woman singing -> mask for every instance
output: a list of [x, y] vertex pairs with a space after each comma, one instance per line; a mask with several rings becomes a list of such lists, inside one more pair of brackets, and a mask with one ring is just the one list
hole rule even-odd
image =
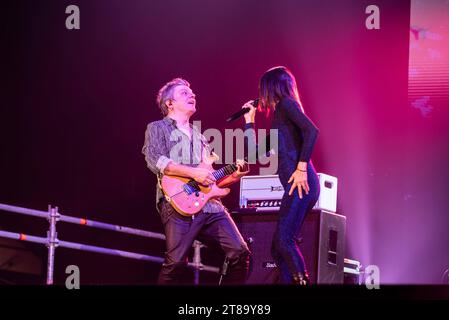
[[[312, 209], [318, 198], [320, 190], [318, 177], [312, 164], [311, 157], [319, 130], [305, 114], [299, 96], [295, 79], [292, 73], [285, 67], [280, 66], [267, 70], [259, 81], [259, 107], [268, 115], [272, 113], [272, 120], [271, 129], [278, 129], [278, 172], [281, 183], [285, 191], [280, 208], [278, 222], [272, 243], [272, 255], [280, 269], [282, 282], [289, 283], [307, 285], [309, 281], [303, 257], [295, 240], [305, 219], [307, 213]], [[256, 108], [252, 105], [252, 101], [248, 101], [243, 107], [251, 108], [249, 112], [245, 114], [245, 130], [249, 137], [248, 142], [256, 144], [254, 126]]]

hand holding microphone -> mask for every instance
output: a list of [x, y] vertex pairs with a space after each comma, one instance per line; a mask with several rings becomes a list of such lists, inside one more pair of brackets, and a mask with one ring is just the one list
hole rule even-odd
[[[239, 118], [240, 116], [245, 115], [245, 120], [247, 117], [248, 113], [252, 114], [252, 120], [254, 120], [250, 122], [254, 122], [255, 112], [259, 102], [259, 99], [254, 99], [256, 100], [251, 100], [246, 103], [242, 108], [241, 110], [235, 113], [229, 117], [226, 121], [229, 122], [233, 121]], [[247, 118], [251, 120], [251, 117]]]
[[244, 114], [245, 122], [246, 123], [254, 123], [255, 121], [256, 110], [257, 102], [259, 101], [251, 100], [249, 101], [243, 105], [242, 109], [246, 109], [244, 108], [250, 109]]

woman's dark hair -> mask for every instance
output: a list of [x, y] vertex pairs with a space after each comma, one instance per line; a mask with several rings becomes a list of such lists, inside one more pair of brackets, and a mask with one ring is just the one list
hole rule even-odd
[[268, 114], [274, 109], [276, 104], [282, 99], [288, 97], [297, 101], [302, 111], [304, 112], [299, 96], [295, 78], [289, 69], [283, 66], [279, 66], [270, 69], [264, 73], [259, 82], [259, 94], [260, 108]]

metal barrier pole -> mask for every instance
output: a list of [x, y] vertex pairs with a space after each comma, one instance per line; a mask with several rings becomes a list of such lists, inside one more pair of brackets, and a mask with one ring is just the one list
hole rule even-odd
[[[162, 263], [165, 258], [144, 255], [132, 252], [111, 249], [64, 241], [60, 241], [57, 237], [56, 226], [57, 221], [66, 222], [119, 232], [132, 234], [150, 238], [165, 239], [165, 235], [148, 231], [131, 228], [90, 220], [68, 216], [61, 215], [58, 210], [58, 207], [52, 208], [50, 204], [47, 212], [43, 211], [9, 205], [0, 203], [0, 210], [38, 217], [45, 218], [49, 221], [49, 228], [46, 238], [29, 235], [20, 233], [16, 233], [0, 230], [0, 238], [6, 238], [29, 242], [44, 244], [48, 247], [47, 276], [47, 285], [53, 284], [55, 249], [58, 247], [62, 247], [111, 255], [152, 262]], [[199, 277], [200, 271], [206, 271], [215, 273], [219, 273], [219, 268], [201, 264], [201, 248], [205, 246], [197, 240], [194, 244], [194, 257], [193, 262], [189, 262], [188, 266], [194, 269], [195, 273], [195, 284], [199, 284]]]
[[48, 218], [49, 224], [49, 230], [47, 233], [48, 260], [47, 267], [47, 285], [53, 285], [54, 268], [55, 250], [58, 245], [58, 242], [56, 228], [56, 223], [59, 218], [58, 207], [52, 208], [50, 204], [48, 210], [49, 214]]
[[22, 214], [27, 215], [43, 218], [48, 218], [48, 212], [39, 210], [37, 210], [26, 208], [15, 206], [0, 203], [0, 210]]
[[[83, 218], [68, 216], [59, 214], [59, 221], [74, 224], [95, 228], [114, 231], [118, 232], [131, 234], [149, 238], [154, 238], [163, 240], [165, 239], [165, 235], [144, 230], [105, 223], [93, 220], [90, 220]], [[49, 213], [46, 211], [35, 210], [21, 207], [8, 205], [6, 204], [0, 203], [0, 210], [22, 214], [32, 216], [48, 219]]]
[[[89, 252], [93, 252], [127, 258], [145, 261], [162, 263], [165, 258], [150, 256], [138, 253], [119, 250], [101, 247], [93, 246], [85, 244], [63, 241], [58, 239], [58, 248], [66, 248]], [[6, 238], [28, 242], [37, 243], [45, 245], [49, 244], [48, 243], [48, 238], [34, 236], [21, 233], [16, 233], [5, 231], [0, 230], [0, 238]], [[214, 267], [204, 266], [203, 270], [213, 272], [217, 272]], [[189, 266], [193, 268], [192, 263], [189, 263]]]
[[202, 270], [201, 255], [201, 249], [204, 245], [196, 239], [193, 244], [194, 250], [193, 262], [194, 274], [194, 283], [195, 285], [199, 285], [200, 273], [201, 268]]

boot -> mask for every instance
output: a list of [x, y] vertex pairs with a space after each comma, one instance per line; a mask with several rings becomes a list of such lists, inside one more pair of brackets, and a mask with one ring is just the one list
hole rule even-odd
[[221, 275], [220, 279], [219, 284], [228, 284], [241, 285], [245, 283], [248, 276], [249, 268], [249, 254], [244, 254], [236, 260], [232, 261], [226, 258], [223, 266], [221, 271]]
[[306, 286], [310, 284], [310, 280], [308, 275], [307, 272], [301, 273], [303, 272], [299, 272], [292, 274], [293, 284], [297, 285], [301, 285]]

